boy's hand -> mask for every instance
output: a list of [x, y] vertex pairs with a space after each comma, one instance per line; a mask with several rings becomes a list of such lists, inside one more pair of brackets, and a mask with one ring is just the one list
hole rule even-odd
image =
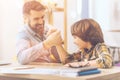
[[54, 46], [62, 44], [62, 37], [61, 39], [60, 31], [57, 30], [57, 31], [51, 33], [43, 43], [44, 43], [45, 48], [52, 48], [50, 47]]

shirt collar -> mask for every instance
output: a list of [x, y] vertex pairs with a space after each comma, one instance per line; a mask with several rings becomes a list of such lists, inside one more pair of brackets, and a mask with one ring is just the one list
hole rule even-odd
[[41, 37], [45, 36], [45, 35], [48, 30], [47, 25], [44, 26], [45, 30], [43, 36], [41, 36], [33, 31], [30, 27], [30, 26], [26, 24], [25, 27], [30, 34], [34, 36]]
[[34, 32], [29, 26], [30, 25], [25, 25], [25, 27], [29, 33], [35, 36], [36, 35], [38, 34]]

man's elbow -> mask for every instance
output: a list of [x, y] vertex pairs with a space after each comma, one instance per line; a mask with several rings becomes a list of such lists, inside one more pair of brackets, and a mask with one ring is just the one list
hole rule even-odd
[[17, 57], [18, 63], [23, 64], [21, 65], [25, 65], [29, 63], [27, 60], [20, 58], [22, 57]]

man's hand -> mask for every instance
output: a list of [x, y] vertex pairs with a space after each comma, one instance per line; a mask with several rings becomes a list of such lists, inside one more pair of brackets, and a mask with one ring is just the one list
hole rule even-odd
[[54, 32], [58, 30], [54, 27], [50, 27], [46, 35], [46, 37], [47, 37]]
[[45, 48], [47, 48], [47, 49], [52, 47], [53, 46], [59, 45], [62, 44], [62, 39], [60, 33], [61, 32], [57, 30], [53, 32], [52, 32], [43, 43]]

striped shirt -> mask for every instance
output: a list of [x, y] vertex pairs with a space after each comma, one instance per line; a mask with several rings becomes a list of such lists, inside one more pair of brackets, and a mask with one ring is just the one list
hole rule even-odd
[[[89, 60], [87, 61], [95, 60], [98, 66], [98, 67], [103, 68], [109, 68], [113, 66], [113, 62], [112, 57], [107, 47], [104, 43], [98, 43], [97, 45], [90, 50], [89, 51], [83, 50], [82, 50], [79, 52], [72, 54], [72, 56], [68, 57], [66, 58], [68, 59], [70, 59], [65, 61], [69, 61], [69, 60], [73, 59], [73, 61], [77, 61], [75, 60], [80, 61]], [[71, 59], [69, 58], [71, 57]]]
[[[59, 57], [57, 52], [56, 47], [52, 47], [51, 49], [46, 50], [43, 45], [43, 42], [46, 38], [45, 34], [47, 31], [46, 25], [45, 27], [45, 31], [43, 36], [42, 37], [38, 35], [33, 31], [32, 30], [29, 26], [25, 25], [24, 27], [25, 27], [22, 31], [18, 33], [17, 38], [16, 49], [17, 53], [17, 57], [18, 61], [22, 64], [27, 64], [31, 62], [60, 62]], [[56, 60], [56, 61], [52, 59], [50, 55], [51, 53], [53, 54]], [[49, 27], [48, 25], [47, 27]]]

